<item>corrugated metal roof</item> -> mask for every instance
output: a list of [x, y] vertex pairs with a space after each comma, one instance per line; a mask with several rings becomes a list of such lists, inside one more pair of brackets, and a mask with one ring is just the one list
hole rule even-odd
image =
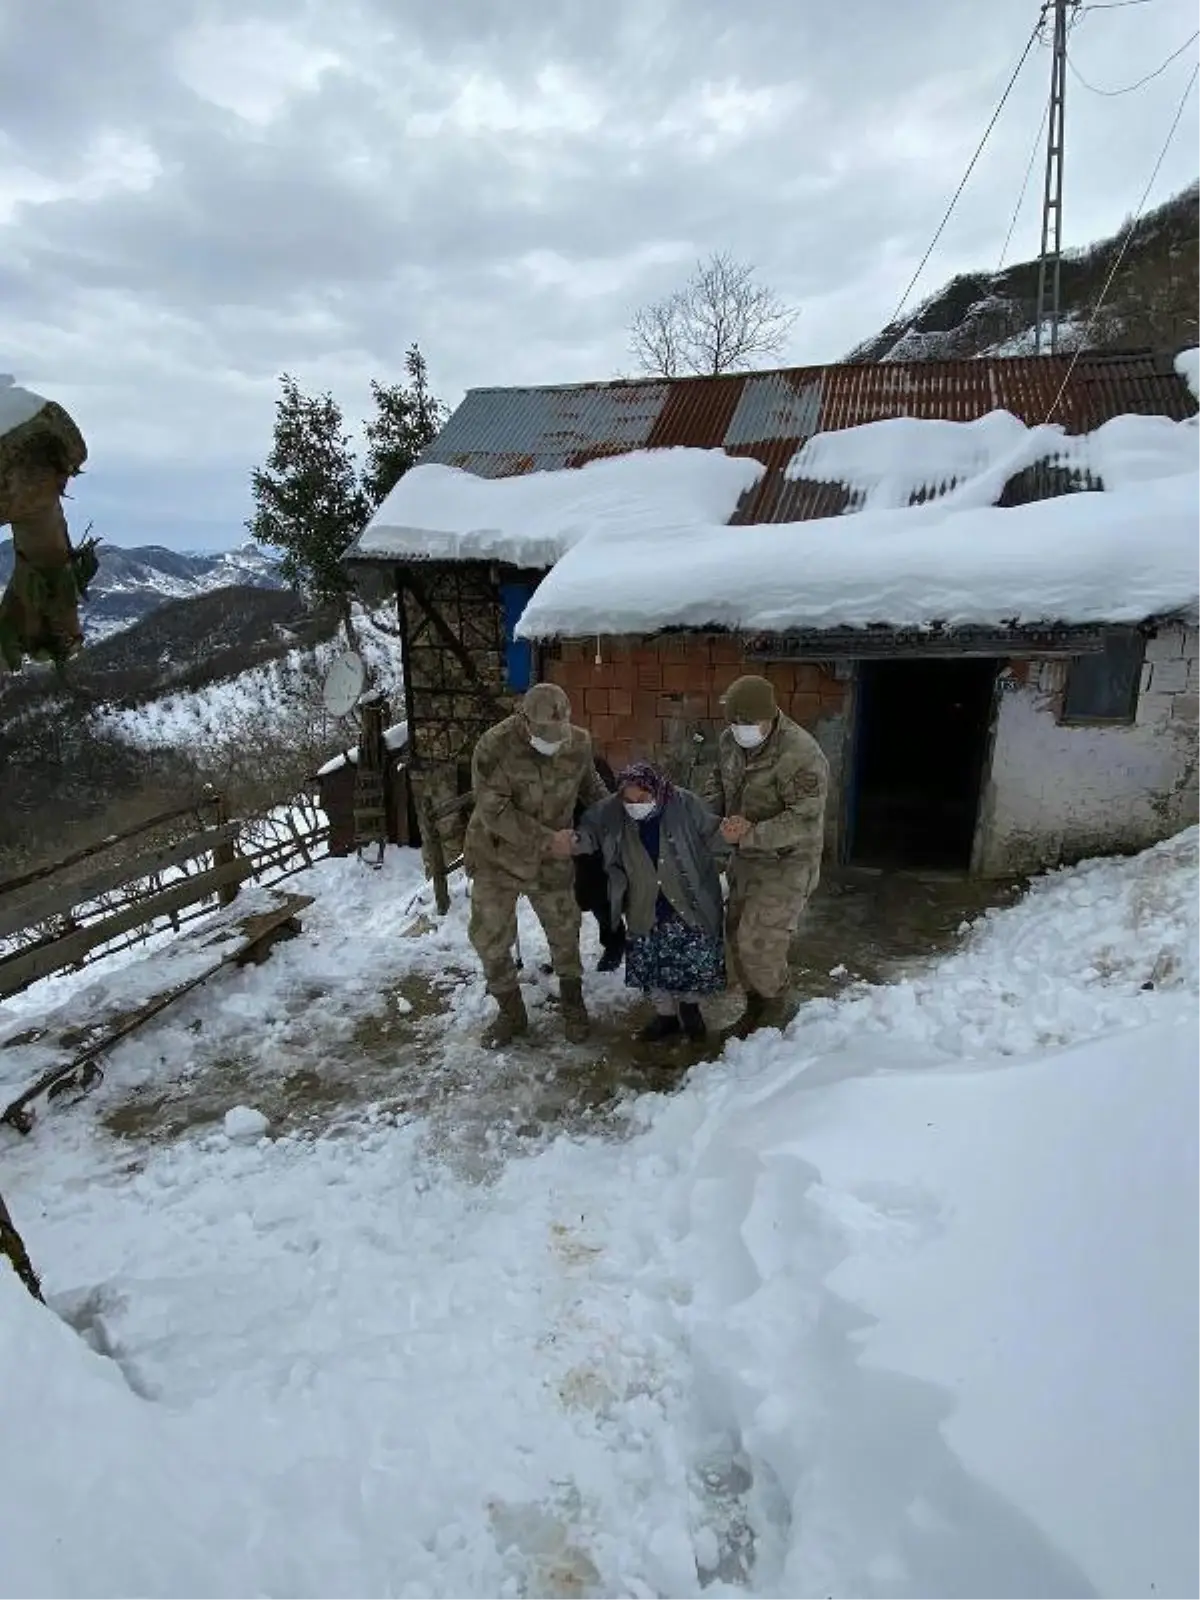
[[[783, 468], [812, 435], [899, 416], [968, 421], [1000, 408], [1032, 425], [1044, 422], [1070, 369], [1070, 377], [1053, 417], [1071, 433], [1088, 432], [1118, 414], [1141, 413], [1181, 420], [1196, 413], [1196, 403], [1168, 354], [1096, 351], [1079, 356], [1072, 371], [1068, 356], [835, 365], [716, 377], [616, 382], [530, 389], [471, 390], [421, 459], [492, 477], [581, 465], [594, 458], [640, 449], [676, 447], [717, 448], [761, 461], [769, 471], [730, 519], [737, 523], [784, 522], [835, 515], [851, 507], [851, 495], [837, 484], [783, 480]], [[1061, 492], [1054, 474], [1029, 475], [1029, 493]]]

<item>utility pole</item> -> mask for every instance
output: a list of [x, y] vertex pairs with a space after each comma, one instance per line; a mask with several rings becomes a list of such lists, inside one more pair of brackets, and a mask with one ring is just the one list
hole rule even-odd
[[1043, 328], [1048, 318], [1050, 326], [1050, 353], [1057, 353], [1061, 298], [1062, 207], [1068, 14], [1077, 11], [1082, 0], [1043, 0], [1042, 21], [1044, 26], [1049, 13], [1053, 13], [1051, 80], [1036, 319], [1035, 353], [1043, 352]]

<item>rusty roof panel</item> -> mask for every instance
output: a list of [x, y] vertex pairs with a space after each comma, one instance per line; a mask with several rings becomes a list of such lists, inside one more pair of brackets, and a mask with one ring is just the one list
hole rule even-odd
[[741, 374], [718, 377], [686, 379], [673, 381], [654, 429], [648, 441], [648, 449], [684, 446], [696, 448], [720, 448], [725, 440], [728, 427], [739, 403], [746, 378]]
[[746, 376], [737, 406], [723, 437], [726, 450], [759, 441], [789, 438], [801, 443], [818, 430], [822, 406], [823, 374], [819, 368], [814, 374], [780, 373]]
[[[1032, 426], [1045, 420], [1067, 380], [1053, 417], [1072, 433], [1090, 431], [1112, 417], [1133, 412], [1182, 419], [1196, 414], [1196, 402], [1167, 354], [1098, 351], [1082, 354], [1072, 367], [1068, 356], [845, 365], [701, 378], [470, 392], [422, 458], [493, 477], [564, 468], [628, 450], [671, 447], [716, 448], [760, 460], [769, 471], [736, 511], [733, 522], [805, 520], [852, 510], [851, 496], [838, 484], [784, 481], [782, 470], [811, 434], [901, 416], [970, 421], [1000, 407]], [[1033, 498], [1060, 491], [1056, 474], [1045, 471], [1011, 486], [1011, 495]]]
[[882, 363], [874, 365], [834, 366], [826, 371], [819, 431], [828, 432], [900, 416], [961, 421], [973, 420], [996, 408], [990, 370], [992, 363], [966, 360], [953, 362]]

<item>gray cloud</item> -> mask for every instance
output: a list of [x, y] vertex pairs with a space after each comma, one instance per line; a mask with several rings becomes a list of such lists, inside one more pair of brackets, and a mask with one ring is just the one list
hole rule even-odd
[[[332, 387], [355, 424], [367, 406], [369, 378], [397, 375], [406, 345], [419, 339], [439, 390], [452, 402], [471, 384], [570, 381], [611, 376], [626, 364], [625, 328], [633, 308], [677, 283], [698, 255], [729, 247], [803, 309], [788, 359], [833, 360], [888, 318], [930, 236], [1034, 19], [1028, 0], [1003, 0], [963, 15], [936, 0], [856, 0], [840, 8], [699, 0], [531, 0], [505, 9], [483, 0], [438, 6], [359, 0], [333, 7], [274, 0], [119, 0], [34, 7], [0, 1], [0, 293], [6, 340], [0, 366], [74, 408], [93, 454], [77, 509], [117, 542], [226, 543], [240, 537], [250, 467], [268, 450], [277, 375], [286, 368], [311, 387]], [[1191, 66], [1187, 59], [1137, 95], [1105, 100], [1071, 85], [1066, 231], [1079, 245], [1117, 226], [1138, 198]], [[995, 264], [1043, 105], [1049, 63], [1040, 50], [1031, 61], [915, 298], [961, 269]], [[1073, 45], [1092, 82], [1116, 87], [1156, 64], [1192, 30], [1188, 0], [1154, 1], [1085, 16]], [[1195, 175], [1196, 115], [1193, 100], [1155, 192], [1160, 199]], [[1013, 253], [1036, 248], [1037, 167]]]

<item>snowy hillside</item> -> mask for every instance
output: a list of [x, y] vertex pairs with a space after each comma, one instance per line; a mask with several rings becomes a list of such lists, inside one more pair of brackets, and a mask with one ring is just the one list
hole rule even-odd
[[[1194, 184], [1140, 219], [1104, 308], [1087, 339], [1089, 346], [1123, 348], [1151, 346], [1172, 351], [1197, 342], [1197, 236], [1200, 231], [1200, 187]], [[1039, 263], [1035, 260], [959, 276], [846, 356], [848, 361], [941, 360], [987, 355], [1014, 356], [1034, 354]], [[1060, 329], [1060, 348], [1069, 351], [1080, 345], [1120, 244], [1122, 233], [1063, 255], [1062, 277], [1064, 321]]]
[[[249, 541], [234, 550], [212, 554], [178, 552], [157, 546], [129, 547], [103, 543], [100, 567], [82, 611], [86, 640], [92, 644], [128, 627], [168, 601], [183, 599], [236, 585], [270, 588], [283, 588], [276, 557]], [[12, 540], [0, 541], [0, 588], [8, 581], [12, 565]]]
[[[1093, 863], [1046, 878], [1015, 908], [986, 916], [939, 965], [805, 1006], [785, 1036], [766, 1032], [693, 1071], [677, 1092], [606, 1104], [606, 1055], [628, 1023], [619, 977], [588, 977], [606, 1042], [591, 1053], [558, 1044], [546, 984], [531, 963], [532, 1047], [498, 1059], [473, 1044], [487, 1002], [468, 949], [462, 887], [445, 922], [414, 916], [417, 859], [397, 850], [375, 875], [353, 860], [327, 861], [292, 885], [317, 896], [300, 939], [187, 999], [112, 1053], [102, 1087], [4, 1148], [4, 1194], [45, 1280], [46, 1310], [0, 1266], [0, 1368], [22, 1378], [0, 1388], [0, 1502], [20, 1537], [0, 1541], [0, 1594], [1137, 1596], [1197, 1593], [1197, 830], [1127, 862]], [[100, 992], [96, 967], [0, 1005], [0, 1036]], [[147, 960], [113, 962], [109, 987], [141, 993]], [[0, 1049], [0, 1075], [15, 1086], [21, 1049]], [[530, 964], [543, 948], [529, 916], [520, 930]]]
[[[345, 637], [339, 633], [313, 646], [293, 648], [277, 658], [192, 690], [161, 695], [131, 708], [101, 707], [93, 714], [100, 729], [145, 749], [160, 746], [183, 749], [198, 747], [217, 732], [227, 738], [250, 716], [272, 720], [279, 735], [296, 713], [321, 715], [320, 690], [324, 675], [335, 656], [347, 649]], [[359, 650], [373, 687], [395, 698], [400, 688], [399, 648], [395, 637], [381, 630], [369, 614], [360, 609], [357, 615]]]

